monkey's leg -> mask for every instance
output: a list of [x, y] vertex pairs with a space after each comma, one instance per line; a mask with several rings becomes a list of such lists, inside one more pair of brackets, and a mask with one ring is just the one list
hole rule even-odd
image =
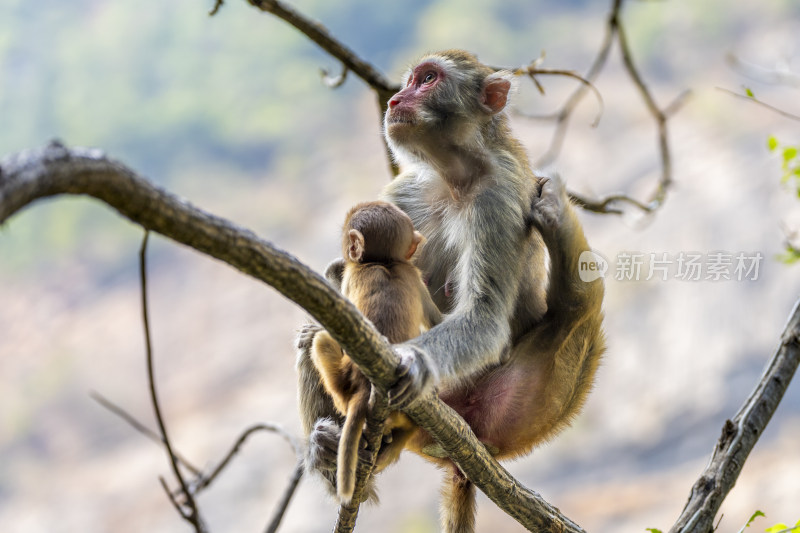
[[325, 389], [318, 371], [311, 357], [311, 351], [314, 337], [323, 329], [319, 326], [314, 324], [305, 324], [299, 332], [296, 343], [297, 352], [298, 394], [301, 421], [304, 432], [308, 438], [307, 470], [318, 472], [327, 480], [331, 489], [335, 484], [335, 472], [339, 438], [341, 433], [342, 417], [336, 409], [330, 396]]
[[454, 472], [449, 478], [445, 478], [442, 490], [442, 496], [440, 513], [441, 519], [441, 528], [443, 533], [474, 533], [476, 505], [475, 487], [461, 472], [457, 467], [453, 466]]

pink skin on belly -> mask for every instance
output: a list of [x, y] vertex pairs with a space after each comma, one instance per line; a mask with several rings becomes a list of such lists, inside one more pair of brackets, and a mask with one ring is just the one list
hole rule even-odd
[[[522, 424], [533, 426], [530, 422], [531, 412], [537, 409], [530, 404], [536, 402], [541, 390], [541, 384], [537, 373], [532, 373], [521, 365], [507, 365], [494, 370], [477, 380], [474, 384], [457, 391], [447, 391], [440, 394], [441, 399], [459, 413], [472, 428], [479, 440], [500, 450], [499, 456], [503, 456], [505, 451], [515, 447], [510, 436], [517, 438], [522, 434], [528, 433], [528, 428], [518, 427]], [[527, 414], [525, 421], [520, 418], [519, 414]]]

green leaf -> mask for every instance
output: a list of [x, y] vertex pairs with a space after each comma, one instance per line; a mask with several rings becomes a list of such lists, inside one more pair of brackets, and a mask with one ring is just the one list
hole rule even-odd
[[747, 96], [751, 98], [755, 98], [753, 91], [749, 88], [748, 87], [744, 87], [745, 92]]
[[749, 527], [754, 520], [759, 517], [766, 517], [766, 516], [762, 511], [758, 510], [756, 510], [750, 518], [747, 523], [745, 527]]
[[797, 157], [798, 153], [797, 147], [790, 146], [783, 149], [783, 157], [784, 161], [788, 163], [790, 161]]
[[739, 533], [743, 533], [746, 528], [750, 527], [751, 523], [757, 518], [760, 517], [764, 517], [766, 516], [762, 511], [758, 510], [756, 510], [746, 523], [738, 532]]
[[767, 533], [776, 533], [789, 529], [789, 526], [783, 523], [778, 523], [769, 528], [764, 531]]
[[656, 528], [648, 528], [645, 530], [651, 533], [662, 533], [662, 531]]
[[775, 136], [770, 135], [767, 140], [767, 146], [769, 150], [770, 151], [774, 151], [778, 146], [778, 141]]
[[797, 251], [788, 249], [782, 253], [775, 256], [776, 260], [786, 265], [792, 265], [800, 260], [800, 253]]

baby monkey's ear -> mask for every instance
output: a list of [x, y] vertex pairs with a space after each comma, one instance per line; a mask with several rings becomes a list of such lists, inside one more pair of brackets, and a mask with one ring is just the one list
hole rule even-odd
[[364, 254], [364, 249], [365, 241], [362, 233], [355, 229], [351, 229], [348, 234], [349, 244], [347, 250], [348, 259], [352, 262], [361, 262]]
[[406, 255], [406, 260], [410, 260], [416, 251], [419, 244], [423, 243], [426, 239], [417, 231], [413, 231], [412, 241], [408, 251]]

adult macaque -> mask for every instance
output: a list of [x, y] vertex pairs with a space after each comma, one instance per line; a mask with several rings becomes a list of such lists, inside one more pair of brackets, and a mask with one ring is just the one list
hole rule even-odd
[[[564, 428], [579, 411], [589, 391], [605, 344], [602, 326], [603, 281], [583, 283], [579, 276], [579, 255], [590, 248], [560, 181], [536, 177], [519, 142], [511, 135], [505, 110], [513, 82], [512, 73], [493, 70], [465, 51], [451, 50], [423, 57], [404, 77], [404, 88], [389, 101], [384, 123], [387, 142], [404, 171], [387, 186], [382, 197], [405, 211], [428, 240], [416, 258], [436, 305], [449, 315], [441, 323], [416, 338], [395, 346], [405, 373], [393, 398], [400, 407], [437, 385], [442, 399], [463, 416], [480, 439], [499, 460], [523, 455]], [[327, 473], [335, 468], [331, 455], [340, 432], [330, 401], [320, 397], [319, 378], [309, 363], [308, 346], [315, 329], [306, 328], [298, 340], [302, 415], [309, 438], [311, 466]], [[442, 527], [448, 533], [468, 533], [474, 530], [474, 487], [448, 459], [437, 459], [453, 472], [445, 480]], [[434, 456], [441, 455], [428, 435], [420, 431], [408, 445]]]
[[[420, 272], [410, 261], [423, 237], [415, 230], [409, 216], [389, 202], [368, 202], [359, 204], [348, 212], [343, 229], [343, 248], [342, 292], [375, 326], [393, 344], [404, 342], [441, 322], [441, 315], [423, 283]], [[342, 503], [349, 503], [354, 492], [358, 454], [361, 447], [361, 435], [368, 412], [371, 384], [331, 336], [322, 330], [313, 339], [311, 357], [339, 413], [346, 416], [337, 451], [337, 495]], [[376, 466], [377, 472], [397, 459], [405, 444], [416, 430], [416, 426], [402, 413], [391, 413], [385, 427], [386, 445], [382, 447]]]

